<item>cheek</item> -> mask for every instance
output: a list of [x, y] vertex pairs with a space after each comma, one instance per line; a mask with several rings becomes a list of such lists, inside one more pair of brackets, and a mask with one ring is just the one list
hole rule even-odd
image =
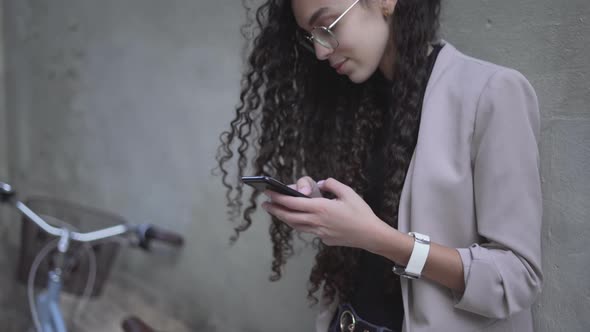
[[374, 56], [380, 59], [383, 55], [390, 35], [389, 28], [388, 24], [384, 21], [380, 21], [374, 23], [367, 27], [366, 33], [368, 37], [366, 39], [366, 48], [369, 49]]
[[346, 37], [341, 43], [343, 55], [353, 58], [357, 62], [361, 63], [366, 66], [377, 67], [385, 51], [385, 50], [389, 36], [389, 26], [384, 22], [376, 22], [372, 24], [365, 24], [364, 28], [353, 32]]

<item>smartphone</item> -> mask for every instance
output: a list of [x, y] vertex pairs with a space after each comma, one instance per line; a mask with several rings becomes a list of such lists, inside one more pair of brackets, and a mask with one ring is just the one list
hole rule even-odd
[[275, 179], [271, 177], [265, 176], [242, 176], [242, 182], [251, 186], [255, 188], [260, 191], [269, 190], [282, 194], [291, 196], [296, 197], [301, 197], [310, 198], [309, 196], [305, 195]]

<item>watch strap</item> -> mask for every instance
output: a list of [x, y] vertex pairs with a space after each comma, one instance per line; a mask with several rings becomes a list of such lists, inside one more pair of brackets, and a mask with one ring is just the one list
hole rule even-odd
[[408, 234], [414, 237], [414, 244], [410, 258], [406, 267], [394, 266], [393, 272], [401, 276], [406, 277], [412, 279], [416, 279], [420, 278], [428, 256], [430, 248], [430, 236], [415, 232], [411, 232]]

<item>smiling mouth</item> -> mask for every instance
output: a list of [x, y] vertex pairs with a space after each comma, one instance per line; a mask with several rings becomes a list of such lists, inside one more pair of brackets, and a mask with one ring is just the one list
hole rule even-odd
[[340, 69], [341, 70], [343, 66], [348, 60], [345, 60], [341, 62], [333, 66], [333, 67], [336, 71], [340, 73]]

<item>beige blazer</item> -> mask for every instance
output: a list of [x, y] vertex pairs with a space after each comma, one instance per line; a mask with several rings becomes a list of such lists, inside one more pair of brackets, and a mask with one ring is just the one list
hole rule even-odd
[[[414, 231], [429, 235], [434, 242], [458, 249], [464, 266], [465, 293], [459, 294], [428, 280], [402, 280], [402, 291], [405, 314], [403, 332], [444, 331], [473, 331], [524, 332], [533, 331], [531, 307], [540, 292], [542, 281], [540, 240], [541, 236], [542, 203], [539, 166], [538, 140], [540, 123], [537, 96], [529, 83], [519, 72], [466, 56], [447, 43], [439, 55], [427, 86], [417, 145], [409, 167], [402, 193], [399, 212], [399, 230], [403, 232]], [[336, 306], [322, 304], [316, 323], [317, 332], [326, 332]]]

